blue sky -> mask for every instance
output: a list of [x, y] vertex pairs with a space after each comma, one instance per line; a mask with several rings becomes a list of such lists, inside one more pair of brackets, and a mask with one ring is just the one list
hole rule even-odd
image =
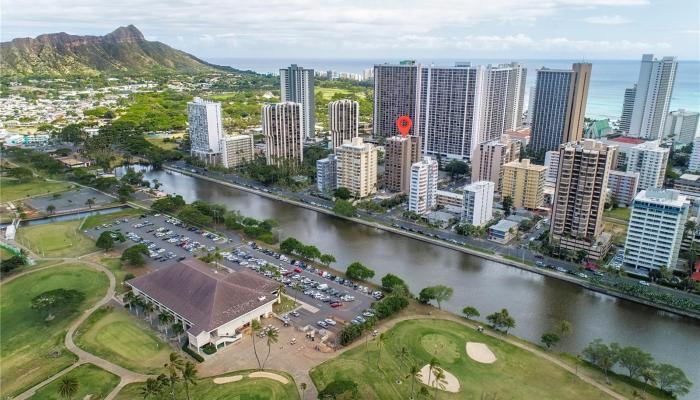
[[682, 59], [700, 60], [700, 2], [696, 0], [447, 0], [440, 1], [388, 0], [277, 0], [255, 1], [227, 0], [22, 0], [3, 2], [1, 40], [63, 31], [75, 34], [104, 34], [121, 25], [134, 24], [150, 39], [160, 41], [202, 57], [399, 58], [549, 58], [638, 59], [642, 53], [677, 56]]

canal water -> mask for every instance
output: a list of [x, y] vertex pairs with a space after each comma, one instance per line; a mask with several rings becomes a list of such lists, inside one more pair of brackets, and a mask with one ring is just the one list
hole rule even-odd
[[454, 296], [442, 306], [457, 314], [467, 304], [476, 307], [483, 316], [506, 307], [518, 323], [512, 333], [537, 344], [541, 335], [562, 319], [570, 321], [574, 328], [572, 335], [563, 339], [558, 349], [577, 354], [596, 337], [605, 341], [637, 346], [653, 354], [657, 361], [672, 364], [682, 368], [694, 385], [687, 399], [700, 399], [700, 322], [613, 297], [589, 291], [572, 284], [409, 238], [340, 219], [178, 173], [147, 170], [144, 178], [160, 180], [164, 192], [181, 194], [188, 203], [197, 199], [220, 204], [254, 218], [272, 218], [280, 222], [280, 238], [292, 236], [304, 242], [317, 246], [322, 252], [333, 254], [337, 260], [336, 266], [340, 269], [354, 261], [359, 261], [376, 271], [375, 281], [390, 272], [402, 277], [416, 294], [424, 286], [444, 284], [454, 288]]

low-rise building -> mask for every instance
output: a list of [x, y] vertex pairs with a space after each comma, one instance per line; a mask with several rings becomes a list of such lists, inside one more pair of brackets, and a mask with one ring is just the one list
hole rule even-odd
[[504, 219], [493, 225], [488, 229], [488, 239], [501, 244], [506, 244], [510, 242], [517, 234], [518, 228], [518, 223], [513, 221], [507, 220]]
[[682, 174], [679, 178], [674, 180], [674, 189], [679, 191], [682, 194], [686, 196], [691, 200], [696, 201], [700, 198], [700, 175], [690, 174]]
[[88, 167], [92, 164], [90, 160], [84, 159], [79, 159], [75, 157], [60, 157], [55, 159], [68, 168], [74, 169], [79, 168], [84, 168]]
[[438, 208], [443, 208], [448, 211], [462, 214], [461, 213], [462, 211], [463, 201], [463, 194], [458, 193], [444, 190], [437, 190], [436, 203]]
[[476, 226], [482, 226], [488, 223], [493, 217], [493, 201], [495, 185], [492, 181], [480, 181], [468, 185], [464, 187], [463, 204], [463, 211], [461, 221]]
[[252, 161], [254, 157], [254, 141], [252, 135], [234, 135], [223, 137], [220, 147], [222, 152], [222, 166], [226, 168], [234, 168], [243, 165]]
[[198, 353], [204, 345], [225, 346], [238, 341], [249, 328], [252, 321], [269, 317], [272, 313], [272, 304], [278, 300], [277, 291], [278, 283], [264, 278], [247, 269], [234, 272], [217, 272], [198, 260], [193, 259], [180, 262], [166, 268], [158, 269], [150, 273], [130, 280], [126, 282], [135, 295], [154, 305], [157, 311], [172, 314], [176, 323], [182, 323], [187, 334], [190, 348]]
[[612, 197], [618, 205], [629, 206], [633, 201], [637, 193], [639, 178], [639, 172], [624, 172], [615, 170], [611, 170], [609, 174], [607, 187]]
[[686, 145], [693, 142], [698, 132], [698, 124], [700, 117], [700, 113], [696, 112], [688, 111], [684, 109], [680, 109], [669, 113], [664, 125], [664, 137], [669, 138], [673, 138], [674, 145]]

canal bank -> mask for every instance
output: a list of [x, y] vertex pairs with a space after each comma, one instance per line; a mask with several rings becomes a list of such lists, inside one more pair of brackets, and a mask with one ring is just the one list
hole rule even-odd
[[593, 291], [662, 310], [671, 313], [700, 320], [700, 314], [654, 302], [626, 294], [614, 289], [597, 286], [578, 278], [546, 269], [537, 268], [496, 254], [491, 254], [455, 244], [399, 229], [379, 223], [365, 220], [360, 218], [340, 216], [336, 214], [331, 210], [252, 188], [213, 178], [183, 169], [164, 165], [164, 169], [232, 188], [295, 206], [303, 208], [374, 228], [400, 235], [431, 244], [457, 251], [484, 259], [548, 277], [565, 281]]

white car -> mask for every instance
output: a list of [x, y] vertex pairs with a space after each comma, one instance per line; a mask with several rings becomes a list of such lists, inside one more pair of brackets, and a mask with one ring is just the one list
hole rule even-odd
[[640, 279], [639, 284], [645, 286], [650, 286], [650, 283], [646, 281], [641, 280]]
[[332, 319], [328, 318], [324, 320], [325, 323], [329, 325], [334, 326], [336, 325], [336, 321]]

